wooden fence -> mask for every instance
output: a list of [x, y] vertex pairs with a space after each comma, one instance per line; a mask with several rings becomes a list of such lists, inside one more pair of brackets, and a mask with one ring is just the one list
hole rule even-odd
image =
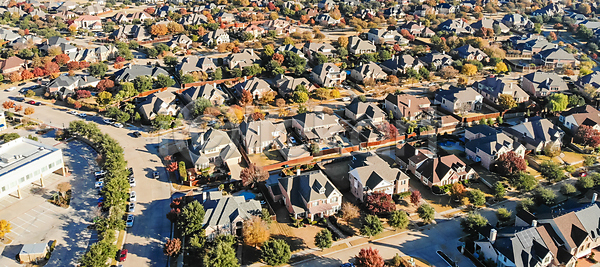
[[266, 171], [269, 171], [281, 168], [285, 166], [297, 165], [300, 164], [305, 163], [312, 162], [314, 158], [313, 156], [309, 156], [307, 157], [299, 158], [282, 162], [277, 163], [265, 166], [262, 168]]
[[[219, 80], [207, 81], [201, 81], [190, 83], [180, 85], [182, 89], [177, 92], [179, 93], [185, 89], [196, 86], [202, 86], [208, 84], [220, 84], [228, 82], [238, 82], [244, 80], [244, 78], [242, 77], [238, 77], [234, 78], [224, 79]], [[246, 79], [250, 79], [254, 76], [247, 76]]]

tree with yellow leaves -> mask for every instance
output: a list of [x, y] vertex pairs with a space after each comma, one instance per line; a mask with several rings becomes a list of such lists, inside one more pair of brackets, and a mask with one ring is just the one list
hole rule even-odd
[[475, 65], [471, 64], [464, 64], [462, 68], [462, 74], [469, 76], [472, 76], [476, 74], [477, 72], [477, 67]]
[[68, 29], [72, 36], [73, 35], [77, 33], [77, 26], [74, 24], [73, 24], [69, 26]]
[[151, 27], [151, 31], [150, 31], [152, 35], [159, 36], [165, 35], [167, 34], [169, 30], [166, 25], [162, 24], [158, 24], [156, 25], [152, 25]]
[[11, 232], [12, 228], [11, 224], [8, 221], [4, 220], [0, 220], [0, 239], [4, 238], [5, 235]]
[[279, 17], [277, 13], [278, 12], [271, 12], [269, 15], [269, 19], [272, 20], [277, 20]]
[[31, 107], [27, 107], [26, 109], [25, 107], [24, 114], [25, 115], [30, 115], [34, 113], [35, 111], [35, 109]]
[[499, 74], [499, 73], [503, 73], [508, 72], [508, 69], [505, 63], [504, 62], [500, 62], [496, 64], [495, 68], [495, 72]]
[[257, 247], [257, 246], [261, 245], [269, 239], [270, 235], [267, 224], [258, 216], [253, 216], [252, 218], [244, 222], [243, 227], [243, 239], [245, 244], [249, 246]]
[[344, 36], [339, 36], [337, 42], [340, 47], [348, 48], [347, 47], [349, 42], [348, 37]]
[[180, 24], [172, 21], [167, 24], [167, 28], [169, 32], [175, 34], [180, 33], [184, 31], [184, 27]]

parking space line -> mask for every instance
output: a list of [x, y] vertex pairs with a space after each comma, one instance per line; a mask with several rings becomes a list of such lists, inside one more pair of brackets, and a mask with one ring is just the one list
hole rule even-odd
[[[20, 217], [17, 218], [21, 220], [26, 223], [22, 225], [16, 225], [16, 226], [21, 228], [28, 232], [30, 232], [26, 227], [25, 229], [24, 225], [31, 226], [33, 226], [31, 222], [29, 222], [24, 219]], [[37, 226], [36, 227], [37, 229]]]
[[[27, 213], [24, 213], [27, 215], [33, 218], [33, 221], [40, 221], [44, 223], [45, 223], [47, 222], [41, 219], [41, 218], [37, 216], [35, 217]], [[33, 222], [32, 223], [33, 225]]]

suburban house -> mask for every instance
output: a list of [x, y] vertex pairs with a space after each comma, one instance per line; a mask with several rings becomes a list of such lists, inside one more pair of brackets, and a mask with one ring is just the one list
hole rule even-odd
[[379, 108], [375, 102], [363, 102], [356, 98], [345, 108], [345, 116], [354, 122], [359, 121], [366, 120], [370, 120], [374, 124], [376, 124], [384, 122], [386, 118], [385, 112]]
[[222, 29], [218, 29], [216, 30], [208, 33], [203, 36], [203, 40], [205, 44], [210, 45], [218, 45], [224, 43], [229, 43], [230, 41], [229, 35]]
[[179, 22], [180, 24], [185, 25], [197, 25], [205, 23], [208, 23], [209, 20], [208, 19], [205, 15], [198, 13], [193, 13], [191, 14], [190, 14], [181, 18]]
[[20, 35], [13, 31], [8, 29], [0, 29], [0, 39], [2, 39], [6, 41], [12, 41], [17, 39], [21, 37]]
[[471, 27], [475, 30], [480, 30], [483, 28], [490, 29], [494, 30], [495, 27], [499, 27], [502, 34], [506, 34], [506, 33], [510, 32], [510, 28], [505, 25], [500, 21], [485, 17], [471, 24]]
[[445, 51], [441, 53], [437, 52], [428, 53], [423, 57], [419, 58], [420, 61], [425, 65], [431, 67], [429, 68], [434, 68], [437, 70], [439, 70], [444, 67], [448, 66], [452, 66], [453, 60], [451, 56], [445, 53]]
[[420, 17], [424, 17], [428, 15], [437, 15], [438, 11], [434, 8], [428, 5], [424, 4], [423, 4], [415, 7], [415, 11], [414, 9], [413, 15]]
[[484, 124], [477, 124], [479, 125], [474, 125], [467, 128], [465, 128], [465, 133], [464, 135], [467, 143], [473, 140], [486, 137], [495, 135], [501, 132], [501, 130], [494, 128]]
[[511, 42], [514, 49], [520, 51], [523, 56], [532, 56], [544, 50], [558, 47], [558, 45], [551, 43], [547, 40], [545, 36], [541, 35], [533, 34], [528, 34], [524, 35], [516, 35], [509, 38]]
[[255, 77], [239, 84], [235, 85], [236, 93], [241, 96], [243, 91], [249, 91], [252, 95], [254, 99], [258, 99], [264, 95], [265, 93], [273, 91], [272, 90], [269, 84], [265, 80], [260, 78]]
[[579, 78], [575, 83], [575, 84], [581, 91], [585, 91], [586, 85], [590, 84], [591, 88], [595, 88], [597, 93], [600, 88], [600, 72], [596, 71], [593, 72], [584, 76], [579, 77]]
[[39, 49], [41, 51], [45, 53], [48, 53], [48, 51], [51, 47], [58, 46], [62, 44], [68, 44], [68, 40], [67, 40], [64, 38], [58, 36], [55, 36], [48, 38], [42, 45]]
[[566, 83], [560, 76], [555, 73], [550, 73], [538, 71], [523, 76], [521, 84], [522, 89], [529, 93], [529, 94], [539, 98], [555, 93], [562, 93], [568, 91], [569, 89]]
[[138, 111], [142, 118], [146, 121], [150, 121], [158, 115], [168, 115], [173, 116], [177, 114], [178, 106], [175, 102], [176, 97], [173, 93], [168, 91], [158, 92], [150, 95], [146, 97], [144, 101], [138, 105]]
[[560, 68], [568, 66], [573, 68], [577, 66], [580, 61], [576, 60], [573, 54], [567, 52], [561, 48], [550, 48], [541, 51], [538, 53], [532, 56], [532, 59], [535, 64], [553, 68]]
[[199, 98], [204, 98], [208, 100], [215, 106], [219, 106], [223, 104], [226, 99], [228, 99], [228, 95], [224, 92], [219, 89], [212, 84], [204, 84], [206, 85], [190, 87], [181, 92], [180, 97], [185, 105], [191, 103]]
[[26, 61], [18, 57], [14, 56], [13, 56], [4, 60], [0, 60], [0, 72], [3, 74], [7, 77], [6, 74], [8, 74], [19, 71], [22, 69], [27, 69], [27, 66]]
[[323, 113], [301, 113], [292, 117], [292, 128], [297, 132], [299, 136], [305, 140], [309, 140], [319, 142], [325, 140], [330, 140], [339, 134], [345, 132], [345, 128], [339, 124], [339, 118], [336, 116]]
[[203, 223], [206, 236], [208, 240], [212, 240], [220, 235], [232, 235], [242, 237], [243, 225], [244, 221], [251, 219], [254, 216], [260, 216], [262, 209], [260, 202], [254, 199], [246, 200], [244, 196], [225, 196], [219, 191], [212, 191], [208, 192], [204, 192], [203, 203], [205, 214]]
[[547, 148], [560, 148], [562, 144], [562, 140], [564, 133], [559, 127], [553, 124], [550, 120], [537, 117], [533, 117], [525, 120], [527, 121], [504, 130], [505, 132], [525, 145], [527, 150], [532, 150], [535, 152], [540, 152]]
[[145, 41], [151, 39], [152, 35], [146, 29], [143, 25], [124, 25], [118, 29], [113, 32], [109, 37], [115, 40], [128, 41], [132, 39], [138, 41]]
[[76, 76], [61, 75], [48, 83], [46, 86], [46, 92], [58, 96], [63, 100], [69, 97], [73, 97], [75, 94], [77, 89], [89, 87], [94, 87], [98, 84], [100, 80], [92, 76], [84, 75], [74, 75]]
[[437, 11], [437, 13], [443, 15], [447, 15], [456, 13], [456, 7], [453, 5], [446, 3], [440, 3], [435, 7]]
[[161, 74], [168, 76], [171, 76], [164, 68], [147, 65], [128, 65], [128, 66], [120, 70], [115, 73], [115, 82], [129, 82], [133, 81], [136, 77], [143, 76], [147, 76], [155, 78]]
[[254, 49], [245, 49], [239, 53], [233, 53], [229, 55], [224, 59], [223, 63], [231, 69], [235, 68], [239, 68], [241, 69], [247, 66], [251, 66], [251, 65], [260, 63], [260, 57], [254, 53]]
[[210, 72], [215, 71], [217, 67], [214, 63], [213, 59], [207, 57], [189, 56], [182, 59], [180, 63], [176, 65], [175, 69], [177, 73], [181, 73], [182, 75], [190, 73], [199, 71], [206, 72]]
[[101, 18], [97, 16], [91, 15], [82, 15], [73, 21], [74, 25], [76, 25], [77, 29], [86, 29], [95, 31], [102, 30], [102, 25]]
[[411, 34], [415, 36], [428, 38], [433, 36], [436, 33], [430, 29], [431, 28], [425, 26], [420, 22], [411, 21], [411, 22], [406, 23], [398, 27], [398, 32], [399, 32], [404, 29], [408, 31]]
[[353, 36], [349, 38], [348, 51], [354, 55], [358, 55], [368, 53], [375, 53], [376, 51], [376, 46], [370, 41], [366, 40], [362, 40], [359, 36]]
[[519, 29], [519, 28], [524, 29], [533, 29], [535, 24], [526, 17], [528, 16], [524, 16], [520, 14], [514, 14], [508, 14], [503, 17], [501, 21], [504, 24], [509, 27], [513, 27]]
[[209, 129], [209, 130], [203, 133], [193, 134], [188, 147], [189, 155], [197, 170], [201, 170], [210, 167], [210, 163], [217, 166], [227, 165], [233, 173], [233, 168], [239, 168], [239, 164], [241, 160], [241, 155], [236, 146], [232, 141], [226, 132], [212, 128]]
[[246, 32], [251, 34], [255, 37], [261, 37], [267, 31], [264, 29], [254, 24], [251, 24], [243, 30], [246, 34]]
[[404, 43], [408, 42], [408, 40], [404, 39], [398, 32], [399, 31], [382, 29], [372, 28], [374, 29], [370, 29], [367, 35], [368, 40], [372, 42], [376, 45], [389, 44], [393, 44], [397, 43], [402, 39], [406, 40]]
[[147, 19], [151, 19], [152, 17], [151, 15], [145, 12], [139, 12], [129, 13], [119, 12], [112, 17], [112, 20], [120, 24], [128, 23], [132, 23], [134, 22], [132, 21], [137, 19], [143, 22], [143, 21]]
[[330, 10], [334, 8], [335, 6], [335, 2], [332, 0], [322, 0], [320, 1], [319, 1], [317, 6], [318, 6], [319, 9], [328, 10]]
[[303, 47], [302, 50], [305, 55], [307, 59], [312, 60], [314, 59], [314, 55], [319, 54], [329, 57], [333, 56], [333, 52], [335, 51], [335, 48], [331, 45], [327, 43], [320, 43], [306, 42]]
[[328, 14], [319, 14], [315, 19], [316, 22], [323, 26], [334, 25], [339, 23], [340, 21], [339, 19], [335, 19]]
[[[85, 6], [79, 6], [75, 9], [72, 11], [80, 15], [97, 15], [104, 12], [109, 10], [110, 9], [104, 7], [104, 5], [96, 4], [91, 4], [93, 5]], [[45, 13], [43, 16], [41, 14], [37, 16], [41, 17], [39, 18], [45, 17]]]
[[349, 165], [349, 170], [350, 192], [360, 201], [364, 201], [365, 197], [373, 193], [383, 193], [391, 195], [409, 191], [409, 176], [397, 168], [391, 168], [388, 163], [372, 152], [365, 153], [359, 153], [352, 155], [351, 162]]
[[479, 93], [492, 102], [498, 104], [498, 100], [500, 95], [510, 95], [517, 103], [521, 103], [529, 101], [529, 95], [522, 89], [517, 85], [513, 83], [506, 83], [502, 80], [493, 76], [489, 76], [485, 80], [474, 82], [472, 86]]
[[416, 71], [420, 70], [424, 65], [419, 59], [407, 54], [396, 56], [395, 54], [392, 58], [385, 61], [381, 63], [381, 67], [384, 71], [393, 75], [404, 74], [408, 69], [412, 69]]
[[274, 124], [268, 120], [259, 120], [248, 122], [244, 121], [239, 125], [242, 141], [248, 154], [260, 153], [264, 150], [271, 147], [276, 140], [281, 138], [285, 140], [287, 132], [283, 123]]
[[435, 155], [429, 151], [424, 149], [418, 149], [407, 143], [406, 144], [398, 145], [395, 152], [396, 156], [396, 161], [404, 168], [411, 172], [425, 185], [429, 187], [447, 185], [470, 179], [476, 178], [476, 172], [470, 167], [469, 167], [455, 155], [451, 154], [445, 155]]
[[362, 64], [351, 70], [350, 77], [356, 81], [363, 82], [366, 78], [374, 81], [379, 81], [387, 79], [387, 75], [380, 66], [372, 62]]
[[456, 33], [458, 35], [472, 35], [474, 32], [473, 28], [464, 20], [460, 18], [456, 18], [458, 19], [449, 19], [441, 23], [438, 27], [439, 30], [442, 30]]
[[540, 9], [534, 10], [531, 14], [531, 16], [541, 16], [545, 15], [549, 17], [551, 17], [555, 15], [556, 14], [563, 14], [564, 12], [564, 7], [560, 7], [559, 5], [554, 3], [551, 3], [546, 6]]
[[181, 34], [174, 37], [173, 38], [173, 39], [166, 43], [171, 49], [174, 49], [176, 47], [187, 49], [189, 49], [193, 42], [187, 35]]
[[571, 133], [575, 134], [581, 125], [586, 125], [600, 131], [600, 111], [593, 107], [594, 106], [586, 105], [585, 106], [575, 107], [561, 113], [559, 117], [559, 121], [567, 128], [571, 130]]
[[384, 103], [384, 107], [386, 111], [386, 114], [392, 113], [393, 117], [396, 119], [405, 118], [409, 120], [414, 120], [418, 117], [425, 111], [429, 109], [431, 103], [427, 97], [418, 97], [414, 95], [404, 94], [388, 94], [385, 99]]
[[488, 61], [489, 59], [488, 55], [479, 49], [474, 47], [469, 44], [456, 48], [453, 52], [455, 52], [457, 55], [459, 57], [466, 60], [484, 61]]
[[309, 92], [314, 90], [316, 87], [305, 78], [295, 78], [290, 76], [286, 76], [280, 73], [275, 79], [275, 86], [277, 89], [279, 94], [283, 97], [290, 97], [295, 90], [297, 86], [302, 85], [306, 88]]
[[337, 84], [341, 84], [346, 78], [346, 71], [341, 71], [339, 67], [332, 63], [323, 63], [325, 64], [318, 65], [313, 68], [311, 74], [311, 79], [321, 86], [326, 87], [332, 87]]
[[393, 17], [400, 17], [406, 15], [403, 11], [402, 8], [402, 6], [398, 5], [394, 6], [392, 6], [384, 10], [383, 13], [386, 18]]
[[276, 49], [275, 50], [276, 53], [280, 53], [280, 54], [285, 51], [289, 51], [294, 53], [298, 55], [299, 57], [304, 58], [305, 58], [305, 56], [301, 49], [296, 48], [294, 45], [290, 44], [282, 46], [281, 46]]
[[505, 133], [497, 133], [492, 135], [472, 140], [471, 139], [465, 143], [465, 151], [468, 159], [472, 160], [475, 162], [480, 162], [483, 167], [489, 170], [500, 156], [510, 151], [514, 152], [518, 155], [523, 158], [526, 150], [524, 146], [518, 142], [517, 142]]
[[328, 178], [320, 171], [312, 171], [292, 176], [284, 177], [278, 179], [278, 183], [273, 185], [268, 188], [272, 196], [275, 201], [280, 201], [284, 204], [291, 216], [295, 218], [306, 218], [313, 220], [336, 214], [341, 208], [342, 200], [342, 194]]
[[434, 104], [440, 105], [440, 108], [452, 113], [459, 114], [466, 114], [473, 111], [480, 110], [483, 104], [483, 96], [470, 87], [464, 88], [450, 86], [449, 90], [438, 90], [435, 97]]

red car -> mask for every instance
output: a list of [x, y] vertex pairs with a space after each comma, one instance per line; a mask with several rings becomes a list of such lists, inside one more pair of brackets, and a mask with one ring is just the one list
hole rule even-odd
[[119, 251], [117, 255], [117, 260], [118, 262], [122, 262], [126, 260], [128, 251], [127, 249], [123, 249]]

